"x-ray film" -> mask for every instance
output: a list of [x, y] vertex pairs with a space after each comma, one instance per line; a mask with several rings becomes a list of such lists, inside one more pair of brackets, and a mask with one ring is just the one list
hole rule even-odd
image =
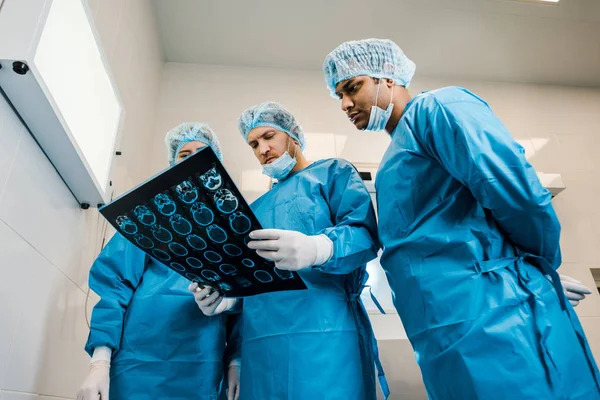
[[218, 289], [227, 297], [242, 297], [277, 291], [307, 289], [298, 273], [276, 269], [274, 263], [264, 259], [247, 247], [249, 232], [262, 228], [257, 219], [218, 159], [208, 146], [136, 187], [100, 209], [101, 214], [129, 241], [159, 262], [191, 281]]

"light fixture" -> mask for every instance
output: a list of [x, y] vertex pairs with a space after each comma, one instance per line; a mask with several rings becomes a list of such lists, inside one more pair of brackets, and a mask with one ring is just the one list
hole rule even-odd
[[114, 148], [124, 115], [122, 104], [110, 74], [106, 60], [99, 45], [87, 2], [80, 0], [14, 0], [4, 1], [0, 14], [0, 85], [10, 101], [69, 188], [83, 208], [105, 203], [109, 200], [111, 167], [115, 153]]

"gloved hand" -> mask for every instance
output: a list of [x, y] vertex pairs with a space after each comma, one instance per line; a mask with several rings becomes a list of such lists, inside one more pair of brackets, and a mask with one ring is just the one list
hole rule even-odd
[[227, 400], [239, 400], [240, 380], [240, 366], [236, 364], [230, 364], [228, 371], [228, 383], [227, 396]]
[[573, 307], [577, 306], [581, 300], [585, 299], [585, 295], [591, 294], [592, 292], [589, 288], [584, 285], [579, 281], [575, 279], [565, 275], [559, 275], [566, 296]]
[[189, 285], [188, 290], [193, 293], [196, 302], [201, 311], [207, 316], [211, 316], [219, 314], [232, 308], [236, 304], [236, 299], [232, 298], [224, 298], [220, 292], [210, 287], [206, 287], [200, 288], [196, 282]]
[[110, 366], [110, 362], [105, 360], [99, 360], [90, 363], [90, 368], [87, 376], [80, 388], [77, 395], [77, 400], [109, 400], [109, 385], [110, 379], [109, 374]]
[[253, 240], [248, 243], [249, 248], [257, 250], [257, 254], [264, 258], [274, 261], [277, 268], [284, 270], [297, 271], [312, 266], [319, 266], [329, 261], [333, 254], [333, 242], [325, 235], [308, 236], [300, 232], [288, 230], [270, 229], [264, 229], [251, 232], [249, 236]]

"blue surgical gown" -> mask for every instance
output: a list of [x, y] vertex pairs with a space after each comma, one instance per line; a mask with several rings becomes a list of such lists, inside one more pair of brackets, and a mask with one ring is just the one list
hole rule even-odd
[[186, 399], [216, 400], [224, 398], [224, 374], [229, 361], [240, 356], [241, 343], [235, 319], [238, 315], [223, 314], [215, 317], [207, 317], [202, 314], [187, 288], [190, 282], [153, 259], [129, 242], [117, 232], [98, 257], [90, 271], [89, 286], [101, 298], [93, 310], [89, 337], [85, 349], [91, 355], [97, 346], [107, 346], [113, 350], [110, 373], [110, 396], [111, 400]]
[[374, 363], [376, 349], [368, 317], [360, 299], [360, 292], [366, 278], [366, 263], [375, 258], [378, 247], [375, 216], [369, 194], [354, 167], [345, 160], [330, 159], [317, 162], [289, 176], [253, 203], [251, 207], [263, 227], [298, 231], [308, 235], [326, 234], [332, 241], [334, 247], [332, 259], [320, 267], [303, 269], [299, 273], [308, 286], [308, 290], [270, 293], [245, 298], [243, 302], [243, 330], [241, 388], [240, 400], [294, 400], [317, 399], [340, 400], [375, 400], [376, 392]]
[[431, 400], [516, 399], [600, 399], [598, 370], [577, 317], [564, 297], [556, 271], [561, 262], [559, 243], [560, 225], [552, 206], [550, 193], [542, 187], [532, 166], [527, 162], [523, 151], [484, 101], [464, 89], [446, 88], [418, 95], [410, 102], [392, 136], [392, 141], [382, 161], [376, 180], [380, 240], [384, 248], [381, 261], [394, 295], [394, 302], [415, 352]]

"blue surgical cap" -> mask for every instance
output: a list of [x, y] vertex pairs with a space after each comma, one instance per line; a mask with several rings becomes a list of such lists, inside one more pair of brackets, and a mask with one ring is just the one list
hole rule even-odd
[[255, 128], [268, 126], [284, 132], [294, 139], [297, 140], [302, 151], [304, 151], [305, 145], [305, 138], [301, 127], [291, 113], [278, 103], [272, 102], [266, 102], [259, 105], [254, 106], [247, 109], [243, 112], [238, 122], [238, 127], [242, 136], [248, 142], [248, 136], [250, 131]]
[[218, 139], [215, 133], [208, 124], [197, 122], [187, 122], [179, 125], [168, 132], [165, 138], [165, 142], [168, 152], [169, 163], [172, 165], [176, 162], [178, 154], [183, 146], [188, 143], [194, 141], [201, 142], [211, 147], [218, 159], [222, 161], [223, 157]]
[[369, 76], [374, 78], [393, 79], [397, 85], [408, 87], [415, 72], [416, 66], [403, 52], [398, 45], [390, 40], [380, 39], [367, 39], [358, 41], [350, 41], [343, 43], [326, 56], [323, 66], [323, 70], [326, 82], [331, 95], [337, 98], [336, 87], [340, 82], [359, 76]]

